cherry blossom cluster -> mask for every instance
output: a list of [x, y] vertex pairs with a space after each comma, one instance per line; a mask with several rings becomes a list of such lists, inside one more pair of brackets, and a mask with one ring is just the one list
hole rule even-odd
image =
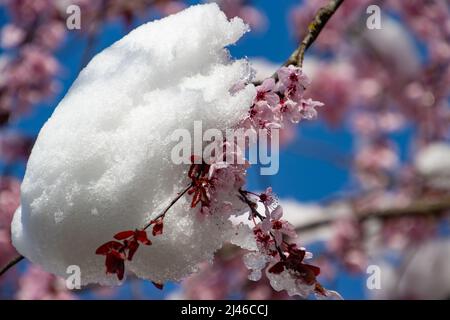
[[1, 73], [0, 82], [0, 124], [5, 125], [9, 119], [29, 110], [31, 106], [51, 96], [58, 89], [58, 83], [55, 78], [60, 68], [59, 62], [54, 58], [54, 52], [63, 41], [65, 33], [65, 26], [61, 16], [61, 12], [52, 1], [6, 1], [10, 13], [12, 18], [9, 24], [5, 25], [1, 30], [0, 43], [3, 49], [5, 49], [0, 66]]
[[[232, 147], [231, 143], [226, 141], [218, 142], [218, 150], [222, 150], [208, 159], [208, 165], [203, 158], [196, 156], [191, 157], [191, 165], [188, 173], [188, 177], [191, 181], [191, 186], [187, 193], [192, 196], [191, 204], [191, 208], [195, 208], [199, 202], [201, 204], [200, 213], [205, 215], [212, 214], [217, 211], [228, 213], [232, 213], [232, 205], [227, 201], [220, 201], [222, 193], [226, 194], [233, 193], [244, 185], [246, 181], [246, 170], [249, 166], [239, 149]], [[232, 159], [231, 163], [226, 161]]]
[[[298, 248], [296, 244], [289, 244], [282, 240], [284, 236], [295, 238], [296, 234], [292, 224], [282, 219], [282, 208], [277, 203], [276, 198], [270, 188], [258, 195], [241, 189], [245, 182], [245, 167], [225, 162], [227, 150], [239, 150], [230, 147], [230, 142], [224, 142], [223, 147], [224, 152], [219, 154], [209, 166], [204, 163], [197, 165], [192, 165], [189, 175], [193, 182], [189, 193], [193, 194], [191, 206], [201, 203], [202, 211], [209, 206], [212, 192], [222, 192], [224, 184], [230, 187], [229, 181], [239, 181], [230, 185], [239, 195], [240, 199], [249, 206], [249, 219], [255, 223], [253, 233], [258, 249], [258, 253], [251, 253], [246, 257], [246, 261], [252, 271], [249, 277], [257, 282], [261, 277], [261, 271], [268, 263], [272, 264], [267, 269], [267, 275], [273, 288], [278, 291], [285, 290], [291, 295], [298, 295], [305, 297], [314, 292], [322, 296], [335, 297], [336, 293], [325, 290], [316, 279], [321, 270], [313, 265], [303, 263], [305, 256], [310, 257], [303, 248]], [[245, 118], [238, 126], [248, 129], [268, 129], [268, 135], [271, 129], [283, 128], [286, 123], [297, 123], [302, 119], [313, 119], [317, 114], [315, 107], [324, 105], [320, 102], [303, 98], [304, 91], [309, 84], [309, 80], [300, 68], [290, 65], [277, 70], [277, 79], [271, 78], [265, 79], [262, 84], [258, 86], [254, 102]], [[258, 201], [264, 205], [265, 211], [263, 216], [258, 211]], [[234, 154], [232, 160], [242, 156], [242, 154]], [[254, 269], [255, 263], [259, 267]]]
[[20, 202], [20, 182], [16, 179], [12, 177], [3, 177], [0, 178], [0, 249], [2, 253], [0, 256], [0, 265], [3, 265], [9, 261], [16, 253], [15, 249], [11, 246], [11, 236], [10, 225], [15, 210]]
[[[253, 232], [257, 245], [258, 251], [249, 253], [244, 256], [244, 263], [251, 271], [248, 280], [257, 281], [261, 279], [263, 269], [273, 289], [277, 291], [285, 290], [289, 296], [298, 295], [305, 298], [314, 292], [318, 298], [336, 298], [340, 299], [340, 295], [336, 292], [324, 289], [317, 279], [317, 277], [320, 273], [320, 268], [304, 261], [312, 258], [312, 254], [304, 248], [300, 247], [295, 243], [290, 243], [284, 239], [295, 239], [297, 235], [293, 226], [287, 221], [282, 219], [283, 211], [271, 189], [269, 187], [265, 192], [258, 194], [242, 190], [239, 191], [243, 201], [247, 203], [250, 209], [250, 218], [254, 223]], [[260, 214], [258, 210], [258, 204], [262, 205], [264, 209], [264, 215]]]
[[269, 130], [273, 128], [279, 129], [285, 127], [286, 123], [297, 123], [303, 119], [313, 119], [317, 114], [315, 108], [323, 105], [322, 103], [311, 99], [304, 99], [304, 92], [310, 82], [306, 75], [302, 71], [301, 69], [290, 64], [289, 66], [280, 68], [277, 72], [277, 81], [273, 78], [265, 79], [262, 84], [257, 87], [257, 92], [254, 103], [250, 109], [248, 115], [243, 121], [242, 126], [245, 128], [251, 128], [255, 129], [262, 128]]
[[66, 284], [64, 279], [56, 276], [45, 271], [38, 266], [34, 265], [31, 265], [18, 283], [18, 290], [15, 297], [19, 300], [75, 300], [77, 296], [67, 289]]

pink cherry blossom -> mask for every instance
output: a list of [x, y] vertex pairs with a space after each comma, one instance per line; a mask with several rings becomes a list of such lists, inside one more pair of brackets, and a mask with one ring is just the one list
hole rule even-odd
[[283, 234], [291, 238], [295, 238], [297, 235], [294, 226], [285, 220], [282, 220], [283, 210], [281, 206], [277, 206], [272, 212], [266, 211], [266, 217], [263, 222], [262, 220], [261, 227], [262, 232], [272, 232], [277, 245], [281, 245]]
[[269, 106], [273, 108], [279, 103], [280, 99], [278, 95], [274, 92], [275, 86], [275, 81], [273, 78], [269, 78], [265, 80], [264, 81], [260, 86], [256, 87], [257, 91], [256, 97], [255, 100], [257, 102], [262, 101], [266, 101]]
[[16, 294], [16, 298], [20, 300], [72, 300], [76, 298], [66, 287], [64, 279], [59, 278], [44, 271], [40, 268], [32, 265], [19, 282], [19, 288]]
[[303, 73], [301, 69], [292, 65], [287, 66], [289, 67], [283, 67], [278, 70], [277, 73], [279, 80], [277, 85], [277, 89], [285, 95], [286, 97], [298, 102], [302, 96], [305, 89], [309, 84], [309, 80], [305, 74]]

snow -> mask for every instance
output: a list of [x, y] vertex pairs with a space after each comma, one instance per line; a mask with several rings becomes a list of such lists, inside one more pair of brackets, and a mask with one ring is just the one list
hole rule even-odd
[[450, 188], [450, 145], [443, 142], [437, 142], [427, 146], [418, 152], [415, 161], [415, 166], [419, 173], [425, 177], [427, 182], [432, 186], [437, 188], [448, 189]]
[[[233, 94], [228, 91], [237, 83], [250, 76], [251, 71], [246, 60], [231, 60], [225, 47], [236, 42], [249, 29], [239, 17], [229, 21], [215, 3], [191, 7], [177, 14], [139, 27], [95, 57], [82, 72], [41, 131], [31, 154], [21, 190], [21, 207], [17, 210], [12, 224], [13, 244], [20, 253], [49, 272], [65, 277], [68, 265], [79, 265], [81, 270], [82, 283], [118, 284], [115, 275], [105, 275], [104, 256], [95, 255], [96, 248], [108, 240], [117, 232], [143, 226], [151, 216], [156, 216], [187, 184], [187, 165], [174, 165], [170, 158], [171, 149], [177, 143], [169, 137], [175, 129], [186, 128], [193, 132], [193, 120], [203, 120], [203, 130], [210, 128], [226, 129], [233, 126], [245, 115], [255, 95], [255, 89], [252, 84]], [[155, 281], [178, 280], [196, 270], [196, 265], [203, 260], [211, 260], [214, 252], [234, 233], [226, 215], [205, 219], [199, 224], [196, 211], [189, 208], [189, 198], [183, 197], [166, 215], [163, 235], [152, 239], [153, 245], [138, 250], [132, 262], [127, 262], [126, 268], [140, 277]]]
[[271, 285], [275, 291], [279, 291], [286, 290], [289, 296], [293, 296], [298, 295], [305, 298], [310, 294], [314, 292], [314, 285], [308, 285], [302, 282], [298, 279], [296, 277], [292, 272], [285, 269], [285, 270], [278, 274], [272, 273], [266, 271], [266, 275], [269, 280]]
[[245, 265], [251, 272], [248, 277], [248, 279], [252, 281], [257, 281], [261, 279], [262, 274], [261, 270], [265, 268], [267, 264], [268, 260], [266, 256], [258, 252], [249, 252], [243, 257], [243, 261]]

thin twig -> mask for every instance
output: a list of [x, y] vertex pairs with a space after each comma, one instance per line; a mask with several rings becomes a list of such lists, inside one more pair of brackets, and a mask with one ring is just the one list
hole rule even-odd
[[305, 52], [317, 38], [320, 33], [328, 21], [333, 15], [339, 7], [343, 2], [345, 0], [330, 0], [327, 5], [319, 9], [312, 21], [308, 27], [308, 32], [302, 41], [299, 46], [291, 55], [286, 62], [282, 65], [285, 66], [292, 65], [300, 67], [302, 66]]
[[0, 270], [0, 276], [1, 276], [5, 273], [11, 268], [24, 259], [24, 256], [20, 255], [18, 255], [9, 262], [3, 267]]
[[148, 229], [154, 222], [161, 218], [163, 218], [168, 211], [192, 186], [192, 183], [191, 183], [174, 198], [169, 204], [160, 214], [145, 225], [143, 229], [144, 230]]
[[[304, 58], [304, 55], [306, 51], [318, 37], [320, 33], [327, 23], [329, 19], [333, 16], [336, 11], [343, 2], [345, 0], [330, 0], [328, 4], [318, 10], [312, 21], [308, 26], [308, 32], [301, 42], [297, 48], [291, 55], [283, 64], [282, 66], [287, 66], [292, 65], [302, 67]], [[278, 77], [277, 71], [272, 76], [276, 81]], [[262, 83], [257, 81], [252, 83], [258, 86]]]
[[[252, 194], [254, 193], [241, 189], [239, 191], [239, 196], [238, 196], [241, 200], [241, 201], [245, 202], [250, 209], [253, 217], [257, 217], [262, 222], [267, 218], [265, 217], [258, 212], [256, 203], [251, 201], [248, 197], [248, 194]], [[272, 238], [274, 242], [275, 247], [279, 255], [281, 260], [285, 260], [286, 258], [285, 253], [284, 255], [283, 251], [280, 246], [276, 243], [274, 234], [272, 232], [268, 232]]]

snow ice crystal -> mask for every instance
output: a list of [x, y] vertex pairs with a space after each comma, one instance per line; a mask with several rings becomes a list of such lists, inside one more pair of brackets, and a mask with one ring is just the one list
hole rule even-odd
[[[177, 14], [139, 27], [95, 57], [81, 73], [40, 133], [30, 157], [21, 191], [21, 207], [17, 210], [12, 224], [13, 242], [20, 253], [50, 272], [65, 277], [68, 265], [80, 265], [83, 284], [91, 283], [118, 284], [116, 276], [105, 274], [104, 257], [95, 254], [96, 247], [111, 239], [116, 232], [141, 227], [188, 184], [186, 165], [174, 165], [170, 158], [171, 149], [176, 143], [169, 138], [175, 129], [186, 128], [192, 131], [194, 120], [202, 120], [204, 130], [211, 128], [225, 129], [234, 126], [247, 112], [255, 95], [255, 86], [249, 85], [231, 95], [229, 89], [250, 75], [250, 69], [246, 60], [231, 60], [225, 47], [236, 42], [248, 29], [241, 19], [235, 18], [229, 21], [215, 3], [191, 7]], [[199, 223], [186, 198], [182, 198], [169, 212], [164, 221], [164, 235], [152, 239], [153, 245], [139, 250], [126, 267], [138, 276], [158, 282], [178, 280], [194, 271], [200, 261], [212, 259], [213, 254], [230, 237], [232, 225], [226, 216], [216, 215]]]
[[308, 285], [298, 280], [289, 270], [285, 270], [278, 274], [267, 272], [266, 270], [266, 274], [269, 280], [271, 285], [274, 289], [274, 290], [279, 291], [286, 290], [289, 296], [298, 295], [305, 298], [310, 294], [314, 292], [314, 285]]
[[248, 277], [250, 281], [257, 281], [261, 279], [262, 274], [261, 270], [265, 268], [268, 261], [268, 260], [265, 255], [262, 254], [258, 252], [250, 252], [245, 255], [243, 259], [244, 263], [245, 264], [247, 268], [251, 270], [251, 272]]

